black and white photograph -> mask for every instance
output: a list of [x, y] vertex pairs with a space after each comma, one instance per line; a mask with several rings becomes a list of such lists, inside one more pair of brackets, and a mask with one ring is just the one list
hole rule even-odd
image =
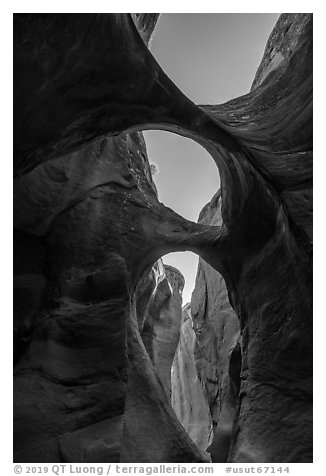
[[11, 474], [143, 474], [185, 473], [198, 474], [275, 473], [295, 476], [293, 463], [313, 463], [313, 161], [313, 13], [225, 13], [211, 12], [113, 13], [109, 2], [105, 12], [29, 12], [26, 2], [26, 12], [12, 11], [13, 33], [13, 443]]

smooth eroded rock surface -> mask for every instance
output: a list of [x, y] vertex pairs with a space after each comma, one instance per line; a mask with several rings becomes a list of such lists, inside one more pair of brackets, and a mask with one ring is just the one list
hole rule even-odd
[[[144, 221], [144, 210], [162, 210], [151, 181], [144, 143], [140, 133], [106, 139], [104, 147], [95, 145], [89, 158], [87, 149], [69, 160], [62, 158], [39, 166], [24, 177], [24, 184], [34, 184], [28, 189], [19, 178], [15, 187], [19, 205], [15, 223], [27, 234], [34, 230], [34, 238], [28, 241], [20, 230], [17, 236], [16, 258], [19, 264], [15, 281], [18, 311], [17, 326], [16, 353], [19, 357], [15, 367], [15, 461], [139, 461], [201, 461], [203, 457], [190, 440], [176, 418], [146, 351], [135, 322], [138, 313], [131, 308], [130, 294], [140, 276], [160, 253], [150, 251], [145, 235], [156, 231]], [[173, 344], [158, 372], [162, 381], [172, 360], [177, 342], [181, 316], [158, 313], [155, 317], [170, 329], [176, 323], [176, 334], [167, 334]], [[157, 302], [164, 299], [164, 281], [172, 311], [182, 304], [179, 287], [177, 302], [173, 303], [171, 286], [166, 279], [160, 282], [159, 273], [153, 270], [157, 286], [153, 298]], [[67, 166], [71, 179], [58, 182], [58, 174], [49, 173], [49, 164], [64, 174]], [[140, 323], [152, 293], [147, 293], [139, 303]], [[127, 172], [121, 182], [111, 174], [114, 163]], [[93, 180], [94, 160], [101, 164], [101, 171]], [[161, 417], [161, 422], [153, 437], [148, 430]], [[46, 265], [39, 256], [34, 254], [44, 248]], [[81, 187], [73, 184], [82, 181], [81, 169], [86, 180]], [[148, 190], [148, 200], [144, 200], [142, 190]], [[123, 227], [127, 227], [124, 235], [119, 235]], [[163, 352], [158, 344], [154, 352]], [[20, 261], [27, 254], [26, 265]]]
[[[195, 286], [191, 302], [191, 313], [194, 324], [194, 328], [196, 335], [195, 354], [195, 361], [199, 379], [204, 389], [205, 396], [208, 402], [213, 425], [214, 437], [208, 450], [211, 454], [212, 462], [225, 462], [228, 456], [237, 404], [239, 388], [233, 389], [229, 370], [232, 354], [239, 344], [240, 332], [238, 319], [229, 302], [228, 294], [223, 277], [203, 260], [199, 260]], [[221, 195], [219, 190], [207, 205], [202, 210], [199, 217], [199, 222], [215, 225], [221, 224]], [[240, 381], [241, 359], [241, 350], [240, 353], [240, 365], [235, 369], [236, 379]]]
[[208, 405], [204, 392], [202, 384], [198, 377], [194, 352], [196, 337], [193, 327], [193, 323], [191, 315], [190, 304], [187, 304], [183, 309], [183, 316], [181, 328], [181, 332], [179, 344], [174, 358], [171, 377], [172, 383], [172, 406], [178, 418], [192, 439], [198, 446], [201, 450], [205, 451], [211, 442], [212, 436], [212, 422]]
[[[272, 32], [250, 93], [225, 104], [199, 106], [190, 101], [164, 73], [147, 48], [158, 14], [14, 14], [14, 295], [15, 299], [14, 462], [200, 462], [207, 459], [183, 429], [169, 403], [166, 374], [178, 334], [178, 317], [157, 327], [155, 346], [143, 339], [150, 299], [156, 286], [164, 299], [171, 291], [160, 289], [157, 261], [168, 252], [190, 250], [202, 258], [192, 311], [196, 337], [195, 354], [199, 376], [206, 391], [213, 422], [217, 423], [210, 453], [216, 461], [269, 463], [312, 462], [312, 14], [282, 14]], [[207, 219], [193, 224], [158, 202], [141, 131], [154, 128], [175, 132], [197, 141], [212, 155], [221, 176], [221, 195], [206, 209]], [[236, 316], [242, 339], [235, 338]], [[222, 408], [215, 410], [213, 399], [216, 395]], [[220, 219], [215, 221], [216, 206], [221, 208]], [[223, 281], [234, 313], [229, 310]], [[158, 356], [164, 367], [154, 364]]]

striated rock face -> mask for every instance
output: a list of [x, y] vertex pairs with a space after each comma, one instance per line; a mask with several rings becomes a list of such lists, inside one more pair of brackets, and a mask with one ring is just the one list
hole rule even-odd
[[[212, 443], [208, 450], [211, 454], [212, 462], [223, 462], [227, 460], [230, 446], [234, 419], [235, 419], [239, 387], [241, 364], [241, 351], [239, 346], [240, 336], [240, 328], [238, 319], [229, 302], [227, 289], [223, 277], [207, 263], [200, 258], [194, 291], [192, 295], [191, 306], [191, 313], [194, 324], [194, 329], [196, 334], [195, 359], [199, 379], [203, 386], [206, 399], [207, 399], [213, 424], [214, 434]], [[221, 211], [221, 195], [219, 190], [209, 203], [202, 210], [199, 217], [199, 222], [218, 226], [222, 222]], [[238, 351], [240, 359], [235, 365], [234, 356]], [[237, 384], [233, 385], [233, 373]]]
[[[184, 279], [181, 273], [175, 268], [168, 265], [164, 265], [167, 280], [170, 286], [171, 295], [162, 307], [160, 312], [156, 317], [154, 327], [153, 354], [153, 362], [159, 377], [162, 382], [169, 400], [171, 397], [171, 370], [174, 357], [179, 340], [182, 314], [182, 292], [184, 285]], [[153, 304], [155, 306], [155, 301], [161, 297], [156, 295]]]
[[[66, 193], [57, 194], [57, 175], [45, 174], [48, 164], [41, 165], [24, 178], [24, 191], [29, 190], [28, 183], [37, 183], [36, 174], [42, 174], [41, 187], [28, 199], [19, 201], [19, 210], [25, 222], [19, 222], [21, 228], [31, 230], [37, 218], [47, 233], [41, 237], [48, 263], [36, 266], [33, 249], [39, 242], [24, 240], [25, 248], [16, 251], [17, 262], [26, 255], [28, 262], [22, 269], [16, 284], [19, 305], [25, 308], [25, 300], [29, 299], [30, 305], [26, 312], [18, 314], [18, 336], [22, 335], [30, 343], [24, 353], [18, 341], [18, 361], [15, 367], [15, 458], [20, 461], [136, 461], [201, 460], [201, 456], [176, 420], [139, 335], [135, 300], [130, 304], [130, 289], [133, 285], [131, 275], [135, 258], [149, 255], [146, 240], [139, 241], [136, 234], [143, 228], [141, 201], [135, 201], [133, 209], [125, 206], [130, 190], [138, 190], [133, 183], [142, 183], [158, 206], [155, 193], [144, 172], [148, 165], [141, 136], [137, 134], [107, 140], [105, 146], [99, 150], [102, 171], [100, 184], [93, 185], [91, 178], [93, 163], [86, 161], [83, 153], [69, 161], [59, 159], [50, 163], [65, 172], [64, 164], [69, 164], [71, 174], [76, 177], [71, 168], [79, 169], [90, 164], [90, 170], [85, 172], [86, 182], [91, 181], [92, 185], [82, 198], [69, 196], [70, 206], [66, 206]], [[47, 178], [48, 197], [53, 195], [60, 204], [60, 211], [50, 223], [48, 214], [40, 215], [39, 198]], [[130, 162], [129, 183], [124, 185], [108, 180], [106, 173], [111, 167], [111, 157], [125, 166]], [[155, 429], [156, 439], [148, 430], [153, 417], [156, 421], [159, 414], [160, 430]], [[160, 282], [157, 278], [156, 301], [160, 301], [164, 281], [172, 294], [166, 279]], [[129, 231], [125, 239], [118, 237], [120, 226], [127, 226]], [[21, 194], [22, 180], [19, 178], [16, 193]], [[79, 194], [80, 188], [72, 188], [68, 191]], [[33, 294], [33, 299], [24, 291], [25, 287]], [[129, 249], [133, 240], [134, 253]], [[171, 448], [166, 443], [166, 438], [171, 441]], [[155, 398], [155, 406], [149, 403]]]
[[171, 377], [172, 385], [172, 406], [178, 418], [187, 432], [200, 449], [205, 452], [212, 439], [212, 423], [209, 409], [202, 386], [197, 374], [194, 351], [196, 340], [189, 303], [183, 308], [181, 332], [179, 344], [174, 358]]
[[311, 16], [293, 13], [292, 14], [282, 15], [279, 18], [277, 23], [270, 36], [264, 52], [262, 60], [257, 70], [252, 86], [252, 90], [262, 84], [263, 81], [274, 71], [275, 76], [281, 72], [278, 69], [286, 68], [294, 52], [300, 45], [300, 41], [302, 41], [302, 35], [304, 35], [307, 27], [310, 28]]
[[[193, 314], [198, 341], [195, 352], [203, 355], [199, 373], [210, 395], [219, 395], [222, 409], [214, 413], [213, 404], [209, 402], [218, 433], [226, 444], [212, 442], [212, 455], [218, 459], [232, 462], [307, 462], [312, 460], [312, 258], [312, 14], [281, 15], [271, 36], [251, 92], [222, 105], [197, 106], [184, 96], [165, 74], [146, 47], [158, 16], [154, 14], [53, 14], [15, 14], [14, 19], [14, 232], [15, 362], [14, 393], [14, 460], [28, 462], [199, 462], [205, 459], [175, 416], [163, 386], [171, 351], [160, 380], [142, 339], [150, 303], [136, 301], [141, 284], [149, 299], [159, 278], [147, 278], [156, 262], [168, 252], [187, 250], [195, 252], [224, 278], [230, 303], [238, 318], [241, 338], [236, 346], [235, 334], [225, 325], [226, 346], [218, 350], [227, 368], [219, 362], [216, 371], [207, 363], [216, 359], [198, 337], [199, 328], [195, 321], [211, 327], [221, 343], [221, 322], [209, 315], [216, 294], [207, 289], [221, 288], [221, 281], [205, 267], [207, 313], [202, 311], [201, 297]], [[194, 139], [209, 151], [218, 166], [221, 179], [221, 222], [190, 223], [159, 202], [153, 185], [141, 130], [153, 128], [169, 130]], [[174, 347], [176, 337], [169, 340], [157, 331], [159, 346], [153, 346], [153, 361], [159, 349]], [[206, 371], [214, 376], [211, 388], [206, 381]]]
[[[173, 390], [172, 397], [172, 405], [179, 419], [190, 435], [200, 448], [209, 452], [213, 462], [223, 462], [227, 460], [230, 447], [234, 420], [236, 413], [240, 381], [241, 361], [240, 328], [238, 318], [229, 302], [227, 289], [223, 277], [200, 257], [195, 287], [191, 303], [184, 308], [180, 342], [174, 361], [172, 379]], [[221, 195], [219, 190], [209, 203], [202, 210], [199, 217], [199, 222], [214, 225], [222, 224], [221, 209]]]
[[[141, 287], [145, 290], [148, 289], [148, 284], [155, 282], [156, 286], [152, 291], [152, 293], [149, 300], [147, 296], [147, 308], [145, 313], [139, 307], [139, 303], [146, 302], [146, 290], [141, 297], [138, 292], [137, 301], [137, 314], [145, 317], [141, 330], [141, 336], [147, 351], [153, 363], [157, 373], [164, 387], [167, 396], [170, 401], [171, 395], [171, 368], [176, 349], [179, 341], [182, 312], [182, 292], [184, 285], [184, 279], [180, 271], [170, 265], [166, 265], [160, 260], [151, 272], [151, 279], [145, 278]], [[153, 281], [152, 276], [155, 277]]]

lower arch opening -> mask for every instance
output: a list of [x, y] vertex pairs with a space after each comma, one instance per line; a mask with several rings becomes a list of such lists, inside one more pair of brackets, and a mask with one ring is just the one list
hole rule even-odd
[[195, 282], [196, 278], [199, 257], [195, 253], [188, 251], [178, 252], [170, 253], [166, 255], [162, 258], [164, 265], [172, 266], [179, 270], [183, 276], [185, 281], [182, 293], [182, 305], [184, 306], [191, 302], [191, 296], [195, 286]]

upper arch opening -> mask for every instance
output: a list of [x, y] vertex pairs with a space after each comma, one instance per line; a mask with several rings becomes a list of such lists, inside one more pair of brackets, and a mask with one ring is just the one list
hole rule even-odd
[[199, 214], [204, 205], [208, 202], [220, 187], [220, 178], [218, 169], [211, 155], [201, 146], [193, 140], [176, 134], [164, 131], [151, 131], [144, 132], [149, 162], [154, 164], [153, 178], [157, 188], [159, 200], [164, 204], [185, 218], [194, 222], [197, 222]]

